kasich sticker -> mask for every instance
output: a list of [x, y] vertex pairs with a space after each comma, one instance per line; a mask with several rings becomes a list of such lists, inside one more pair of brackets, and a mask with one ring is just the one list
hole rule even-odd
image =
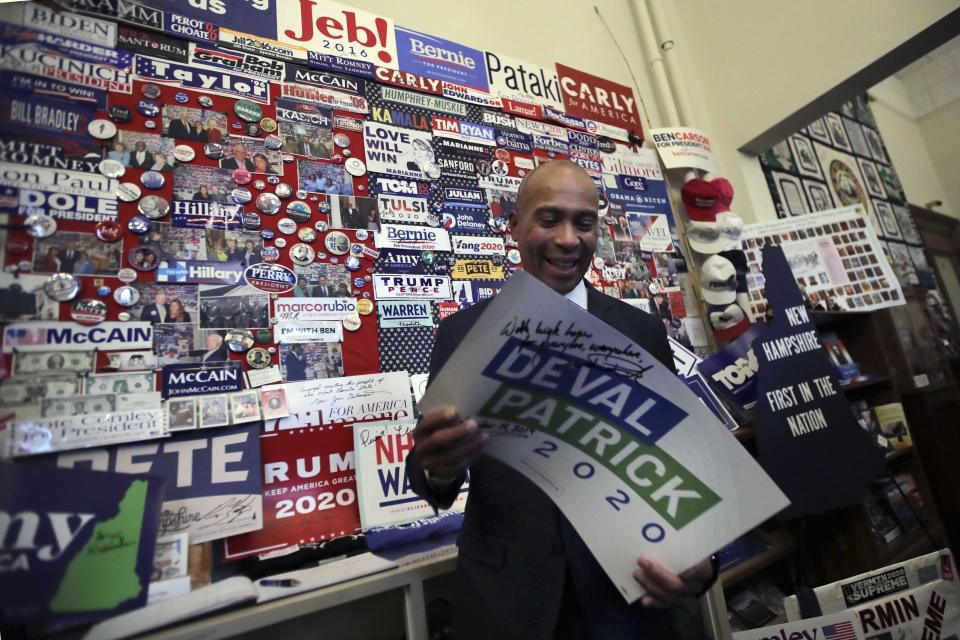
[[259, 263], [247, 267], [244, 272], [244, 280], [251, 286], [262, 291], [270, 293], [284, 293], [292, 290], [296, 284], [296, 276], [292, 270], [282, 265], [274, 263]]

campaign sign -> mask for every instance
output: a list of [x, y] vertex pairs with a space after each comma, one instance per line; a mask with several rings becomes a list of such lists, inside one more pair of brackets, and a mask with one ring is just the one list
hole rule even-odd
[[452, 298], [450, 276], [399, 274], [373, 274], [375, 297], [379, 300], [398, 300], [417, 299], [442, 300]]
[[[506, 100], [514, 100], [535, 104], [547, 104], [558, 109], [563, 109], [563, 99], [556, 70], [543, 68], [529, 62], [507, 56], [486, 51], [485, 58], [490, 93]], [[537, 107], [537, 117], [543, 114]]]
[[138, 54], [135, 58], [135, 73], [142, 78], [169, 83], [181, 87], [236, 97], [245, 98], [267, 104], [270, 98], [270, 81], [249, 76], [206, 69], [145, 56]]
[[635, 97], [631, 88], [557, 63], [556, 67], [563, 98], [563, 105], [566, 112], [571, 115], [606, 123], [631, 130], [642, 135], [642, 125]]
[[266, 431], [298, 429], [354, 423], [405, 420], [413, 417], [413, 409], [408, 376], [404, 371], [353, 376], [288, 383], [284, 385], [269, 386], [262, 389], [285, 388], [291, 414], [286, 417], [265, 421]]
[[697, 368], [726, 399], [734, 406], [746, 410], [752, 409], [757, 399], [756, 378], [758, 363], [753, 342], [763, 334], [765, 327], [762, 323], [755, 323], [745, 332], [727, 346], [699, 364]]
[[119, 473], [148, 473], [163, 477], [166, 481], [158, 531], [160, 535], [188, 532], [191, 545], [261, 528], [263, 522], [262, 513], [260, 446], [258, 439], [261, 423], [255, 422], [244, 425], [211, 430], [178, 432], [168, 439], [99, 449], [90, 449], [61, 454], [56, 459], [57, 466], [67, 468], [82, 468]]
[[239, 73], [254, 75], [278, 81], [283, 81], [285, 74], [285, 66], [283, 62], [251, 53], [224, 51], [211, 46], [198, 45], [191, 42], [189, 63], [218, 68], [222, 68]]
[[[453, 403], [464, 417], [473, 417], [490, 437], [483, 452], [517, 470], [544, 491], [566, 516], [627, 602], [634, 602], [645, 594], [633, 576], [637, 556], [650, 555], [670, 571], [681, 572], [786, 506], [787, 500], [741, 445], [667, 367], [634, 342], [523, 271], [517, 271], [488, 306], [428, 388], [418, 406], [425, 413]], [[740, 500], [743, 491], [749, 492], [751, 500]]]
[[0, 69], [37, 75], [56, 80], [69, 79], [71, 83], [101, 90], [128, 94], [132, 93], [131, 75], [128, 70], [101, 64], [76, 60], [69, 56], [63, 55], [34, 43], [25, 44], [3, 44], [3, 55], [0, 59]]
[[380, 328], [402, 328], [420, 326], [431, 327], [435, 326], [430, 302], [426, 301], [393, 301], [386, 300], [378, 302], [378, 318]]
[[189, 48], [188, 44], [182, 40], [151, 31], [141, 30], [127, 26], [121, 25], [117, 34], [117, 47], [133, 52], [153, 57], [158, 57], [184, 63], [188, 62]]
[[[416, 495], [412, 489], [405, 471], [406, 458], [414, 443], [412, 434], [416, 421], [400, 422], [353, 426], [360, 523], [365, 531], [377, 527], [397, 526], [435, 515], [434, 510], [423, 498]], [[459, 495], [447, 512], [462, 512], [465, 506], [468, 488], [464, 485]]]
[[483, 190], [463, 187], [448, 187], [443, 190], [444, 200], [444, 204], [460, 207], [483, 208], [487, 208], [486, 196]]
[[523, 133], [501, 129], [497, 129], [496, 134], [495, 141], [498, 147], [513, 152], [527, 154], [533, 153], [533, 142], [531, 136]]
[[381, 195], [376, 199], [380, 210], [380, 219], [384, 221], [426, 224], [429, 212], [429, 202], [424, 198], [414, 198], [402, 196]]
[[3, 353], [62, 350], [63, 351], [89, 351], [99, 349], [122, 350], [153, 349], [153, 326], [148, 322], [102, 322], [96, 325], [90, 326], [72, 322], [31, 322], [8, 324], [3, 328]]
[[71, 170], [60, 170], [44, 167], [23, 165], [16, 162], [0, 162], [0, 186], [9, 186], [32, 189], [43, 189], [47, 188], [51, 191], [81, 195], [92, 195], [105, 198], [114, 197], [119, 181], [102, 175]]
[[651, 137], [666, 168], [696, 168], [712, 173], [715, 169], [711, 143], [707, 135], [700, 130], [686, 127], [651, 129]]
[[35, 214], [44, 214], [60, 220], [73, 220], [87, 222], [99, 222], [103, 220], [116, 220], [118, 213], [118, 202], [116, 198], [78, 195], [35, 189], [4, 187], [6, 193], [15, 199], [17, 205], [9, 207], [0, 204], [0, 210], [14, 215], [27, 216]]
[[0, 580], [0, 618], [4, 628], [64, 621], [88, 623], [145, 606], [153, 567], [153, 557], [164, 482], [154, 475], [119, 475], [89, 471], [52, 469], [42, 464], [0, 464], [0, 483], [5, 489], [0, 497], [0, 519], [3, 523]]
[[283, 265], [274, 263], [259, 263], [247, 266], [244, 272], [244, 279], [247, 284], [261, 291], [269, 293], [285, 293], [293, 290], [297, 282], [297, 276], [291, 269]]
[[278, 321], [310, 321], [339, 320], [357, 313], [357, 304], [355, 298], [324, 298], [291, 297], [274, 299], [274, 310], [273, 317]]
[[[396, 70], [398, 64], [394, 25], [393, 20], [327, 0], [311, 0], [297, 3], [285, 1], [279, 2], [277, 8], [276, 39], [280, 42], [304, 48], [310, 51], [345, 58]], [[258, 31], [244, 30], [256, 35]]]
[[186, 228], [198, 228], [224, 230], [236, 230], [242, 227], [243, 206], [238, 204], [222, 204], [214, 202], [192, 201], [174, 201], [171, 216], [171, 223], [173, 227]]
[[320, 70], [310, 69], [294, 63], [286, 63], [286, 77], [289, 82], [310, 84], [327, 89], [361, 96], [365, 96], [365, 83], [361, 79]]
[[275, 431], [261, 434], [259, 439], [262, 459], [264, 516], [262, 529], [229, 538], [224, 541], [224, 557], [227, 561], [298, 545], [316, 544], [335, 538], [356, 533], [360, 527], [355, 478], [355, 458], [353, 448], [353, 429], [345, 424], [325, 428], [290, 431]]
[[107, 94], [104, 90], [67, 83], [51, 78], [46, 78], [20, 73], [4, 73], [0, 80], [3, 87], [12, 91], [49, 96], [94, 105], [99, 109], [105, 109]]
[[471, 209], [473, 210], [449, 210], [442, 213], [442, 224], [445, 229], [454, 232], [466, 232], [483, 233], [487, 231], [487, 212], [483, 210]]
[[400, 27], [395, 28], [400, 69], [425, 77], [478, 89], [485, 92], [489, 90], [483, 52], [454, 42]]
[[156, 272], [156, 280], [160, 282], [206, 284], [238, 284], [244, 275], [244, 267], [239, 263], [224, 263], [216, 261], [203, 261], [199, 260], [185, 261], [173, 260], [169, 261], [161, 261]]
[[279, 344], [324, 342], [343, 342], [343, 326], [341, 321], [317, 321], [307, 322], [301, 321], [296, 323], [278, 322], [274, 328], [274, 340]]
[[775, 313], [766, 331], [752, 345], [758, 361], [755, 419], [755, 433], [760, 463], [791, 501], [791, 505], [779, 516], [783, 518], [799, 517], [860, 503], [873, 480], [884, 471], [884, 450], [875, 443], [872, 434], [856, 425], [853, 409], [841, 388], [837, 373], [819, 339], [816, 327], [807, 313], [802, 295], [781, 246], [766, 246], [762, 252], [767, 298]]
[[202, 364], [174, 364], [164, 366], [162, 371], [163, 385], [162, 390], [164, 398], [173, 397], [225, 393], [243, 390], [243, 380], [241, 374], [241, 363], [235, 362], [230, 362]]
[[117, 25], [111, 21], [97, 19], [68, 12], [33, 2], [22, 3], [18, 8], [22, 8], [21, 23], [25, 26], [51, 33], [58, 34], [105, 47], [114, 47], [116, 43]]
[[4, 44], [23, 43], [36, 43], [43, 46], [75, 59], [93, 63], [109, 65], [121, 69], [129, 68], [132, 57], [130, 52], [106, 47], [75, 39], [64, 35], [48, 33], [21, 28], [5, 23], [0, 38]]
[[503, 282], [471, 282], [471, 293], [474, 302], [479, 302], [495, 296], [499, 293], [503, 286]]
[[345, 58], [316, 51], [307, 50], [307, 62], [309, 66], [328, 71], [347, 74], [371, 79], [375, 79], [375, 65], [367, 61]]
[[381, 173], [419, 180], [428, 179], [423, 169], [433, 161], [432, 136], [429, 131], [417, 131], [385, 124], [381, 124], [367, 121], [364, 125], [364, 150], [368, 172]]
[[[87, 173], [99, 173], [99, 164], [102, 158], [102, 147], [95, 138], [67, 138], [51, 134], [34, 134], [28, 139], [10, 139], [0, 140], [0, 162], [31, 165], [41, 167]], [[83, 192], [83, 189], [71, 189], [65, 186], [60, 186], [49, 190], [73, 193]], [[94, 182], [96, 186], [89, 191], [97, 191], [96, 196], [115, 198], [115, 194], [107, 194], [99, 193], [99, 185], [95, 177]], [[28, 185], [21, 181], [21, 186], [31, 189], [42, 185], [39, 180], [33, 185]]]
[[447, 232], [442, 229], [427, 227], [387, 224], [382, 224], [380, 231], [375, 234], [375, 241], [378, 248], [447, 251], [451, 251], [450, 238]]
[[464, 255], [503, 255], [505, 251], [505, 245], [502, 237], [492, 237], [460, 236], [451, 236], [454, 253]]
[[426, 182], [389, 176], [375, 175], [370, 175], [369, 179], [371, 191], [378, 195], [385, 194], [430, 197], [430, 183]]
[[454, 263], [451, 269], [451, 276], [455, 279], [484, 280], [502, 280], [505, 276], [503, 266], [490, 260], [475, 260], [457, 259]]
[[381, 99], [418, 108], [449, 113], [461, 116], [467, 116], [467, 105], [455, 100], [451, 100], [434, 95], [429, 95], [386, 86], [380, 86]]
[[628, 221], [631, 237], [638, 243], [641, 250], [655, 252], [673, 252], [673, 243], [666, 215], [627, 212], [626, 217]]
[[103, 413], [71, 415], [63, 417], [38, 418], [34, 419], [24, 418], [13, 422], [6, 442], [7, 448], [5, 455], [20, 457], [87, 447], [106, 446], [122, 443], [160, 438], [168, 434], [163, 411], [157, 408], [144, 410], [135, 409]]
[[391, 250], [385, 249], [381, 251], [377, 260], [378, 270], [393, 273], [397, 272], [422, 274], [426, 272], [422, 259], [421, 252], [416, 251], [398, 250]]

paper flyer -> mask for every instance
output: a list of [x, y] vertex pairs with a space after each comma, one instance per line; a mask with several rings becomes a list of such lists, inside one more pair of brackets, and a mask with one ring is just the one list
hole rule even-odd
[[516, 272], [493, 301], [434, 380], [419, 404], [424, 413], [448, 403], [457, 406], [463, 416], [474, 416], [491, 437], [483, 452], [517, 469], [547, 493], [573, 525], [628, 602], [636, 601], [644, 593], [631, 574], [638, 556], [650, 556], [674, 572], [680, 573], [788, 505], [785, 497], [754, 460], [698, 398], [674, 374], [630, 340], [523, 272]]

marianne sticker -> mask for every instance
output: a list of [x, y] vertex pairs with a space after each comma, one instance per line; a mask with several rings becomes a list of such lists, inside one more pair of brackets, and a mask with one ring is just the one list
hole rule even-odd
[[293, 271], [283, 265], [259, 263], [247, 267], [244, 272], [244, 280], [250, 285], [257, 289], [270, 293], [284, 293], [292, 290], [296, 284], [296, 276]]

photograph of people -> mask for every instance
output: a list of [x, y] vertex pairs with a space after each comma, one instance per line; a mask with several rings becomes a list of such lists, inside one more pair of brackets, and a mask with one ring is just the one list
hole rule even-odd
[[168, 322], [177, 323], [191, 322], [191, 316], [185, 309], [182, 301], [178, 298], [174, 298], [169, 302], [168, 313]]
[[245, 147], [242, 143], [236, 142], [231, 145], [231, 156], [220, 161], [220, 167], [226, 169], [235, 169], [242, 168], [252, 172], [256, 169], [253, 159], [249, 158]]
[[172, 399], [168, 401], [169, 419], [169, 426], [170, 430], [183, 430], [196, 428], [196, 421], [195, 398], [184, 398], [182, 399]]
[[115, 141], [111, 150], [108, 151], [107, 155], [108, 159], [116, 160], [120, 162], [125, 166], [130, 166], [130, 153], [125, 144], [119, 141]]
[[161, 152], [157, 152], [153, 154], [153, 162], [149, 168], [150, 170], [161, 171], [173, 171], [174, 167], [168, 161], [167, 155]]
[[297, 277], [297, 282], [293, 289], [293, 293], [294, 297], [310, 297], [311, 295], [307, 282], [305, 278], [301, 276]]
[[307, 380], [306, 365], [306, 358], [301, 344], [294, 344], [287, 348], [283, 348], [283, 357], [284, 379], [288, 382]]
[[336, 295], [335, 288], [329, 284], [328, 278], [324, 275], [320, 275], [318, 279], [318, 283], [312, 288], [312, 297], [335, 297]]
[[228, 425], [230, 421], [227, 411], [227, 397], [222, 395], [200, 397], [200, 428], [206, 428], [215, 427]]
[[206, 350], [201, 357], [201, 362], [205, 363], [210, 362], [225, 362], [228, 358], [228, 353], [222, 334], [215, 332], [210, 332], [205, 339], [205, 344]]
[[190, 140], [196, 140], [194, 133], [194, 123], [189, 122], [189, 114], [186, 110], [182, 110], [178, 118], [170, 121], [168, 127], [167, 135], [172, 138]]
[[168, 319], [170, 316], [170, 310], [168, 305], [166, 292], [160, 290], [155, 294], [153, 302], [144, 306], [140, 316], [140, 321], [147, 321], [153, 324], [171, 322], [175, 322]]
[[154, 160], [153, 155], [147, 150], [145, 141], [140, 140], [134, 143], [134, 149], [128, 156], [128, 166], [134, 168], [147, 169], [153, 164]]

